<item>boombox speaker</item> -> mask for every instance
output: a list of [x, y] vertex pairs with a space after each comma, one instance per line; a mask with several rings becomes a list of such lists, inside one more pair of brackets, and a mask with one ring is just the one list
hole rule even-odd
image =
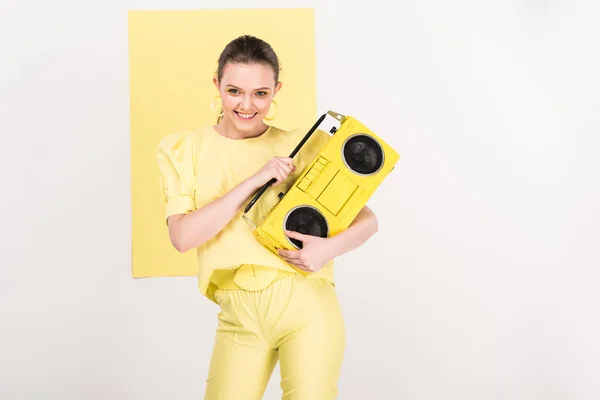
[[274, 183], [275, 178], [268, 182], [256, 192], [245, 208], [243, 216], [253, 229], [253, 234], [260, 243], [277, 255], [277, 249], [300, 249], [303, 242], [287, 237], [285, 230], [297, 231], [304, 234], [323, 237], [331, 237], [348, 227], [386, 177], [394, 168], [401, 156], [377, 135], [355, 118], [329, 111], [320, 117], [289, 156], [293, 158], [317, 128], [332, 135], [324, 146], [302, 172], [286, 193], [279, 193], [279, 201], [258, 225], [249, 219], [246, 214], [266, 190]]

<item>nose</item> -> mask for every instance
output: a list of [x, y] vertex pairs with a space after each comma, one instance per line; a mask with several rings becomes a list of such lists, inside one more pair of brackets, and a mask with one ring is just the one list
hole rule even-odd
[[251, 111], [252, 105], [251, 95], [244, 95], [241, 99], [240, 104], [240, 108], [244, 111]]

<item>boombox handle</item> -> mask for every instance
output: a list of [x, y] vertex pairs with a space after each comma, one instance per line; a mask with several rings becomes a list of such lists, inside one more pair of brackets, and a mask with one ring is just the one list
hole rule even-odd
[[[324, 120], [328, 114], [332, 116], [341, 122], [345, 118], [343, 115], [330, 111], [322, 115], [299, 143], [289, 156], [291, 158], [295, 157], [295, 156], [314, 132]], [[256, 192], [254, 196], [247, 205], [244, 210], [244, 214], [248, 212], [253, 206], [257, 201], [265, 192], [277, 179], [273, 178], [266, 183]], [[333, 134], [337, 130], [334, 125], [329, 132]]]

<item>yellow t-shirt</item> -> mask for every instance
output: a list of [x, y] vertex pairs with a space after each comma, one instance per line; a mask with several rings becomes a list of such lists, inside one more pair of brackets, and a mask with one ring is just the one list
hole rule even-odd
[[[271, 126], [261, 136], [241, 140], [229, 139], [220, 135], [211, 125], [197, 130], [180, 131], [166, 136], [161, 140], [156, 150], [162, 194], [166, 207], [166, 216], [189, 213], [222, 196], [257, 171], [274, 156], [287, 157], [306, 135], [308, 129], [287, 131]], [[216, 269], [234, 269], [243, 264], [252, 264], [275, 268], [280, 270], [297, 273], [293, 267], [260, 244], [252, 234], [252, 229], [242, 217], [242, 208], [220, 233], [196, 249], [198, 261], [198, 286], [202, 294], [214, 301], [212, 294], [215, 289], [210, 277]], [[252, 222], [259, 223], [279, 201], [278, 193], [287, 191], [323, 147], [330, 135], [317, 129], [293, 159], [296, 170], [280, 185], [269, 188], [254, 205], [247, 215]], [[333, 260], [316, 274], [333, 281]]]

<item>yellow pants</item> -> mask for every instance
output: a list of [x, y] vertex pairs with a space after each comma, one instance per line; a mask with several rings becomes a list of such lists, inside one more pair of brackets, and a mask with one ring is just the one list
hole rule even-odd
[[214, 296], [220, 307], [218, 326], [207, 381], [205, 400], [261, 400], [278, 359], [280, 363], [282, 396], [283, 400], [328, 400], [337, 398], [338, 390], [337, 386], [345, 347], [345, 326], [334, 285], [322, 278], [307, 277], [297, 274], [290, 274], [274, 281], [263, 290], [216, 290]]

